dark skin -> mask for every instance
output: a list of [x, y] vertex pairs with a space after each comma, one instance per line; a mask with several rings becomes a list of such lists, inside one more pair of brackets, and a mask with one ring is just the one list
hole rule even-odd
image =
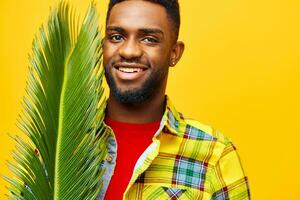
[[[103, 50], [103, 59], [105, 70], [110, 72], [119, 90], [122, 92], [129, 90], [135, 91], [140, 89], [143, 84], [151, 75], [155, 74], [155, 71], [159, 71], [162, 76], [159, 86], [156, 90], [149, 98], [142, 102], [137, 104], [128, 104], [120, 102], [110, 93], [107, 103], [107, 108], [106, 113], [108, 117], [114, 120], [130, 123], [147, 123], [161, 120], [164, 112], [164, 100], [169, 67], [173, 67], [180, 59], [184, 50], [184, 43], [175, 40], [175, 37], [172, 23], [168, 17], [165, 8], [157, 4], [140, 0], [131, 0], [129, 1], [124, 1], [115, 5], [112, 9], [106, 25], [106, 35]], [[123, 73], [120, 68], [133, 69], [139, 68], [143, 72], [133, 73]]]

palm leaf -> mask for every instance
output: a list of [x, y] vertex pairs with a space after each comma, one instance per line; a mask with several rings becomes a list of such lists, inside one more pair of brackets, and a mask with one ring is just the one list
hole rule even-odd
[[67, 3], [62, 2], [52, 11], [47, 24], [41, 27], [34, 40], [30, 60], [26, 95], [23, 102], [24, 111], [19, 119], [19, 127], [30, 138], [28, 142], [16, 136], [15, 139], [17, 143], [13, 156], [16, 162], [9, 162], [8, 166], [16, 176], [12, 178], [4, 177], [10, 184], [8, 198], [13, 199], [36, 200], [69, 200], [96, 199], [101, 187], [100, 181], [102, 172], [99, 168], [106, 152], [104, 152], [107, 135], [103, 125], [104, 109], [104, 103], [102, 83], [103, 69], [99, 69], [102, 53], [101, 47], [102, 41], [99, 31], [98, 20], [95, 5], [92, 3], [81, 25], [79, 23], [74, 11]]

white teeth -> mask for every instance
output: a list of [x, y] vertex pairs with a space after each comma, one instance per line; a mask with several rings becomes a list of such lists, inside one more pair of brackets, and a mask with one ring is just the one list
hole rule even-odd
[[141, 68], [129, 68], [121, 67], [117, 70], [128, 73], [138, 72], [142, 72], [144, 70]]

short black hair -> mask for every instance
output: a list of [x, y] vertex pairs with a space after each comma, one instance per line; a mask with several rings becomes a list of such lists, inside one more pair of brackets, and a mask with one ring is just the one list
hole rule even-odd
[[[179, 33], [180, 25], [180, 10], [178, 0], [145, 0], [143, 1], [148, 1], [153, 3], [158, 4], [162, 6], [166, 9], [167, 15], [171, 21], [174, 28], [175, 36], [175, 40], [177, 41]], [[124, 1], [127, 1], [125, 0], [110, 0], [109, 3], [106, 18], [106, 22], [108, 21], [110, 14], [111, 10], [115, 5]]]

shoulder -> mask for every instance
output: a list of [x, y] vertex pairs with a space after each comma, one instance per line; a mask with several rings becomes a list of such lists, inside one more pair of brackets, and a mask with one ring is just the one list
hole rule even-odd
[[204, 124], [196, 120], [186, 118], [188, 119], [184, 119], [184, 120], [186, 124], [186, 131], [193, 131], [201, 133], [206, 137], [204, 138], [210, 138], [210, 139], [215, 141], [226, 146], [232, 143], [230, 139], [228, 137], [218, 130], [206, 124]]
[[194, 151], [197, 149], [200, 161], [204, 159], [210, 164], [214, 165], [226, 154], [236, 150], [236, 149], [232, 142], [228, 137], [218, 130], [211, 126], [204, 124], [197, 120], [186, 118], [184, 121], [186, 125], [184, 130], [183, 137], [190, 145], [188, 148], [194, 149]]

